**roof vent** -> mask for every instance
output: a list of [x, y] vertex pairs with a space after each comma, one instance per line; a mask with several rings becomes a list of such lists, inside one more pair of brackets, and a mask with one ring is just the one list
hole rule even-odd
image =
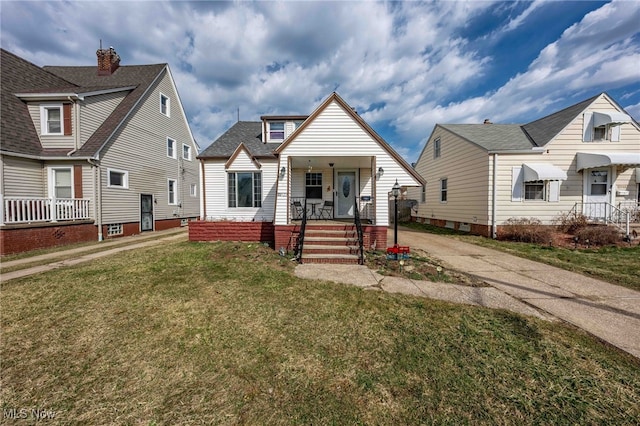
[[120, 58], [112, 46], [108, 49], [98, 49], [96, 53], [97, 54], [98, 70], [98, 76], [107, 76], [112, 75], [119, 66]]

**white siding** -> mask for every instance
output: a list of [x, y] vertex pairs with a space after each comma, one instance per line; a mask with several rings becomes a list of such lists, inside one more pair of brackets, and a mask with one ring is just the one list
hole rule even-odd
[[25, 159], [2, 155], [0, 160], [2, 163], [2, 188], [0, 188], [4, 196], [11, 197], [47, 197], [45, 174], [43, 168], [43, 164], [41, 161]]
[[[190, 197], [190, 184], [199, 184], [199, 164], [196, 158], [197, 150], [189, 131], [187, 122], [180, 105], [169, 74], [165, 73], [148, 93], [134, 114], [102, 153], [101, 162], [103, 223], [139, 222], [140, 218], [140, 194], [150, 194], [154, 196], [154, 219], [159, 220], [183, 217], [195, 217], [199, 215], [199, 197]], [[129, 189], [107, 188], [107, 167], [129, 172]], [[159, 91], [171, 98], [171, 113], [169, 118], [159, 112]], [[179, 204], [171, 206], [168, 202], [168, 179], [174, 179], [178, 183], [176, 197]], [[178, 152], [177, 158], [168, 158], [166, 154], [166, 137], [175, 139]], [[182, 144], [188, 144], [192, 150], [192, 161], [182, 160]]]
[[[278, 160], [260, 160], [261, 166], [258, 170], [255, 165], [243, 151], [229, 167], [229, 171], [262, 171], [262, 208], [228, 208], [228, 187], [227, 170], [225, 170], [225, 160], [208, 160], [204, 162], [205, 215], [208, 220], [260, 221], [273, 222], [275, 200], [278, 178]], [[284, 178], [280, 184], [286, 185]]]
[[[528, 154], [498, 154], [496, 219], [498, 226], [511, 217], [536, 217], [546, 224], [551, 224], [561, 213], [570, 211], [576, 203], [583, 201], [583, 171], [576, 171], [576, 152], [640, 152], [640, 130], [633, 124], [622, 124], [620, 131], [620, 140], [616, 142], [583, 142], [584, 124], [584, 114], [579, 114], [562, 132], [546, 145], [543, 152]], [[427, 180], [427, 202], [419, 205], [418, 217], [430, 218], [491, 225], [493, 156], [486, 151], [453, 135], [438, 126], [434, 131], [416, 166], [416, 170]], [[560, 182], [558, 201], [512, 200], [513, 169], [527, 162], [550, 163], [567, 172], [567, 180]], [[626, 200], [637, 200], [637, 186], [634, 181], [633, 167], [619, 167], [614, 170], [617, 177], [612, 191], [621, 190], [630, 191], [628, 196], [614, 196], [614, 204]], [[587, 118], [592, 111], [618, 111], [605, 96], [601, 96], [587, 109]], [[446, 204], [439, 202], [439, 178], [448, 178], [448, 200]], [[433, 140], [441, 137], [442, 153], [439, 159], [433, 159]]]
[[[426, 202], [419, 202], [417, 217], [446, 220], [487, 225], [490, 219], [490, 208], [488, 204], [491, 188], [491, 170], [490, 157], [486, 151], [456, 136], [439, 126], [432, 135], [416, 166], [416, 170], [426, 181]], [[440, 201], [440, 180], [447, 178], [447, 200], [445, 204]], [[441, 145], [441, 152], [440, 157], [434, 159], [433, 150], [433, 141], [439, 138]], [[417, 190], [410, 193], [411, 197], [421, 201], [421, 187]]]
[[80, 102], [81, 140], [81, 144], [84, 144], [113, 111], [129, 92], [117, 92], [113, 93], [88, 97], [83, 101]]
[[[349, 115], [337, 102], [333, 101], [313, 119], [295, 139], [289, 143], [281, 153], [281, 164], [287, 165], [289, 157], [327, 157], [327, 163], [331, 162], [330, 158], [349, 157], [375, 157], [376, 167], [383, 167], [384, 173], [380, 180], [376, 182], [376, 190], [375, 199], [377, 216], [376, 225], [388, 225], [388, 194], [397, 179], [400, 185], [409, 186], [416, 186], [420, 185], [411, 174], [407, 173], [402, 166]], [[286, 191], [278, 191], [278, 202], [276, 214], [276, 224], [287, 224], [287, 218]]]

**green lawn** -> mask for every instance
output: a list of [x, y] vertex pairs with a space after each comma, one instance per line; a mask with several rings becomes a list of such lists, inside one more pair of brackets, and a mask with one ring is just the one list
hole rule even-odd
[[202, 244], [183, 242], [123, 253], [78, 266], [2, 283], [0, 294], [2, 338], [0, 343], [1, 375], [0, 399], [3, 409], [51, 409], [61, 424], [447, 424], [636, 424], [640, 418], [640, 362], [570, 327], [506, 312], [361, 289], [345, 285], [298, 279], [291, 273], [295, 264], [262, 245], [225, 243]]
[[485, 237], [481, 237], [424, 224], [409, 222], [402, 225], [412, 229], [449, 236], [468, 242], [503, 251], [518, 256], [545, 263], [592, 277], [640, 291], [640, 247], [637, 240], [631, 245], [624, 247], [607, 247], [587, 249], [581, 248], [577, 250], [544, 245], [493, 240]]

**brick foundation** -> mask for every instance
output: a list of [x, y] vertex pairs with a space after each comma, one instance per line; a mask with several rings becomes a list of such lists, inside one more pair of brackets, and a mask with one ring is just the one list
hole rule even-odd
[[77, 243], [93, 241], [97, 241], [97, 227], [92, 221], [83, 223], [73, 222], [69, 222], [47, 223], [35, 225], [31, 224], [27, 225], [14, 225], [3, 227], [0, 231], [0, 255], [4, 255]]
[[189, 241], [235, 241], [258, 242], [266, 242], [273, 246], [274, 238], [274, 225], [270, 222], [243, 222], [221, 221], [191, 221], [189, 224]]

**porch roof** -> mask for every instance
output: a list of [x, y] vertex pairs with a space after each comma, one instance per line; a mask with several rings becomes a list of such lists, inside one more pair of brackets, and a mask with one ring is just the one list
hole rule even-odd
[[640, 166], [640, 152], [620, 152], [598, 153], [591, 153], [577, 152], [577, 172], [583, 169], [587, 169], [615, 165]]
[[567, 174], [565, 171], [558, 167], [548, 163], [523, 163], [524, 179], [525, 182], [540, 181], [548, 180], [552, 181], [563, 180], [567, 180]]

